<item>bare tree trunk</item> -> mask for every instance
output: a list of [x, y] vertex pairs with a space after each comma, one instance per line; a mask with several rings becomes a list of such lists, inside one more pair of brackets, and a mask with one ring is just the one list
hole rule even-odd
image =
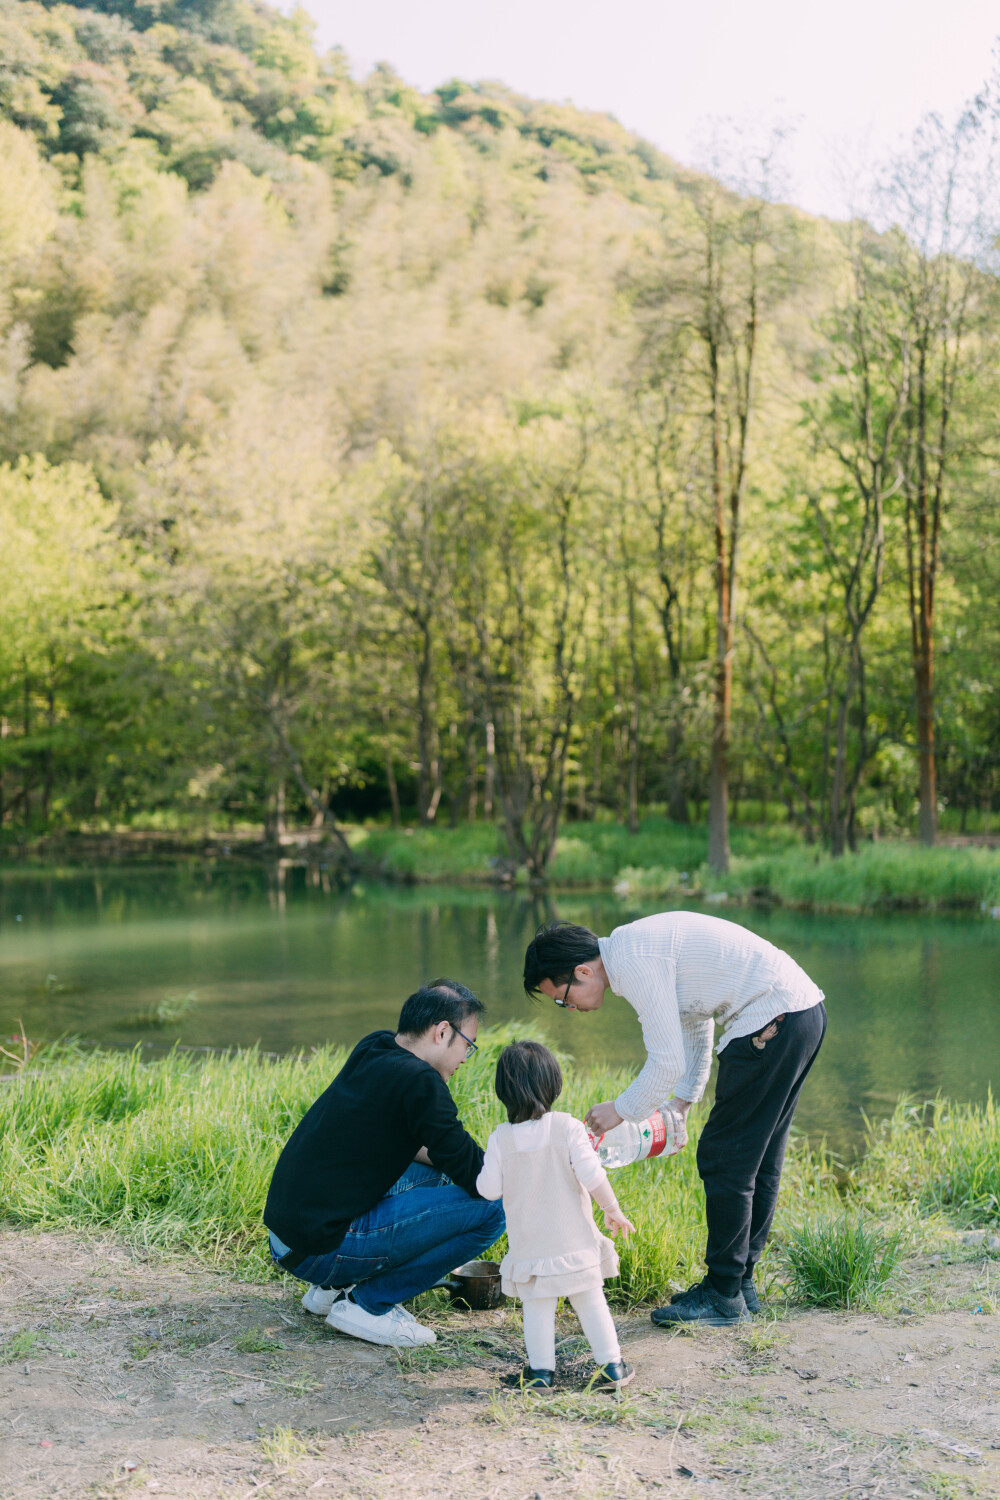
[[602, 790], [602, 778], [603, 766], [602, 759], [603, 737], [603, 727], [599, 720], [594, 729], [593, 756], [593, 776], [592, 803], [595, 814], [599, 807]]
[[[908, 494], [905, 512], [912, 655], [916, 695], [916, 716], [919, 783], [919, 838], [922, 845], [933, 846], [937, 833], [937, 789], [934, 698], [934, 595], [938, 557], [938, 536], [947, 438], [948, 400], [943, 402], [937, 459], [937, 484], [932, 497], [928, 458], [927, 409], [927, 330], [919, 345], [916, 373], [916, 474], [915, 495]], [[948, 378], [944, 378], [942, 394], [947, 397]], [[912, 536], [916, 529], [916, 549]]]
[[637, 834], [639, 830], [638, 796], [639, 744], [640, 718], [640, 705], [638, 687], [634, 692], [629, 731], [629, 754], [627, 796], [627, 825], [630, 833]]
[[441, 797], [440, 765], [435, 750], [435, 728], [433, 720], [433, 647], [429, 625], [424, 621], [422, 628], [421, 650], [418, 658], [417, 669], [418, 755], [418, 817], [421, 826], [428, 826], [433, 823]]
[[478, 748], [475, 717], [470, 715], [467, 731], [466, 742], [466, 784], [465, 815], [467, 822], [475, 822], [477, 813], [479, 777], [478, 758]]
[[485, 765], [483, 806], [484, 818], [490, 820], [494, 816], [496, 763], [495, 758], [495, 727], [492, 720], [488, 720], [485, 727]]
[[709, 787], [708, 834], [708, 865], [717, 876], [728, 872], [730, 859], [728, 823], [728, 765], [732, 692], [732, 645], [731, 578], [728, 564], [724, 488], [724, 464], [719, 357], [719, 351], [713, 339], [710, 343], [710, 352], [713, 398], [712, 431], [716, 614], [714, 679], [715, 685]]
[[920, 657], [917, 661], [917, 730], [919, 769], [919, 839], [922, 844], [931, 846], [936, 842], [938, 818], [937, 811], [937, 779], [935, 734], [933, 663], [933, 627], [931, 622], [925, 630]]
[[[25, 826], [30, 828], [31, 818], [31, 789], [30, 756], [25, 753], [22, 775], [22, 796]], [[29, 739], [32, 731], [31, 708], [31, 695], [30, 678], [26, 660], [24, 666], [23, 693], [23, 733], [25, 739]]]
[[401, 826], [401, 812], [397, 781], [395, 776], [392, 749], [387, 744], [385, 752], [385, 763], [387, 784], [390, 800], [392, 825], [395, 830]]
[[[49, 822], [51, 798], [54, 786], [55, 774], [54, 753], [52, 741], [55, 725], [55, 689], [50, 675], [46, 693], [47, 724], [49, 739], [45, 752], [45, 766], [42, 797], [43, 824], [47, 827]], [[50, 674], [55, 667], [50, 663]]]
[[357, 873], [360, 867], [357, 859], [327, 802], [322, 802], [315, 789], [310, 785], [301, 761], [282, 724], [275, 722], [274, 727], [288, 766], [305, 800], [314, 811], [322, 814], [324, 823], [339, 849], [345, 867], [352, 873]]
[[846, 823], [844, 808], [847, 780], [847, 743], [849, 719], [849, 709], [854, 689], [854, 664], [852, 651], [852, 661], [848, 671], [848, 678], [840, 698], [836, 719], [834, 765], [829, 808], [831, 852], [834, 857], [842, 856], [846, 848]]

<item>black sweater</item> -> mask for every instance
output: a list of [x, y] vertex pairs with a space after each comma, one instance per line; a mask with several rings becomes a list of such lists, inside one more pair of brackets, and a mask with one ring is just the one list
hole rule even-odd
[[476, 1198], [475, 1183], [483, 1162], [483, 1150], [460, 1124], [455, 1103], [443, 1078], [427, 1063], [399, 1045], [391, 1031], [377, 1031], [359, 1041], [340, 1073], [304, 1116], [281, 1152], [270, 1186], [264, 1212], [265, 1225], [301, 1256], [333, 1252], [340, 1245], [353, 1219], [371, 1209], [406, 1170], [420, 1148], [425, 1146], [434, 1165]]

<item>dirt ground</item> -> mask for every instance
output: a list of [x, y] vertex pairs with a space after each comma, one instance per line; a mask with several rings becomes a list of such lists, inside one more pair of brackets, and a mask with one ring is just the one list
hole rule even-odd
[[570, 1315], [562, 1329], [560, 1388], [550, 1400], [524, 1397], [511, 1386], [522, 1359], [516, 1308], [475, 1315], [435, 1307], [425, 1314], [439, 1330], [439, 1344], [404, 1357], [336, 1335], [300, 1308], [294, 1282], [250, 1285], [177, 1261], [150, 1260], [108, 1240], [11, 1233], [0, 1235], [0, 1496], [14, 1500], [37, 1496], [290, 1497], [468, 1497], [472, 1500], [604, 1500], [662, 1490], [679, 1497], [835, 1497], [839, 1500], [1000, 1496], [1000, 1263], [975, 1239], [909, 1263], [895, 1311], [881, 1315], [797, 1312], [757, 1320], [745, 1329], [668, 1336], [640, 1316], [620, 1319], [623, 1346], [638, 1375], [620, 1401], [579, 1390], [586, 1359]]

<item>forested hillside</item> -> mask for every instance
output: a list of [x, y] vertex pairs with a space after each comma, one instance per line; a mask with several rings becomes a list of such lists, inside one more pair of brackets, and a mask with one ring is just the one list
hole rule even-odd
[[244, 0], [122, 0], [86, 6], [0, 0], [0, 828], [5, 839], [57, 828], [301, 820], [498, 818], [514, 860], [543, 873], [561, 820], [662, 809], [681, 822], [710, 809], [713, 865], [725, 868], [727, 799], [781, 807], [806, 836], [841, 850], [877, 833], [980, 826], [1000, 804], [997, 229], [990, 91], [953, 128], [932, 120], [882, 180], [878, 226], [819, 222], [775, 201], [769, 152], [721, 155], [718, 178], [687, 172], [609, 119], [454, 80], [425, 97], [383, 65], [359, 82], [340, 53], [317, 54], [308, 18]]

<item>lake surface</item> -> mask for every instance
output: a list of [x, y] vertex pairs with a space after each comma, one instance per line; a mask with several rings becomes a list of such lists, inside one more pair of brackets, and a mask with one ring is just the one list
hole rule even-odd
[[[603, 932], [657, 907], [625, 903], [608, 894], [562, 894], [543, 901], [526, 893], [444, 887], [357, 886], [348, 892], [324, 885], [317, 871], [195, 863], [47, 870], [10, 866], [0, 872], [0, 1030], [9, 1036], [21, 1019], [31, 1037], [77, 1036], [96, 1042], [223, 1047], [259, 1042], [266, 1050], [285, 1051], [324, 1042], [353, 1042], [367, 1031], [394, 1024], [402, 1000], [423, 980], [445, 974], [466, 982], [487, 1001], [490, 1020], [540, 1019], [556, 1044], [581, 1059], [636, 1065], [644, 1056], [638, 1022], [626, 1002], [610, 998], [596, 1015], [574, 1014], [528, 1002], [519, 984], [524, 948], [538, 922], [559, 915]], [[900, 1093], [979, 1100], [1000, 1081], [1000, 922], [955, 916], [830, 917], [726, 908], [724, 916], [752, 928], [792, 954], [826, 992], [831, 1029], [796, 1118], [801, 1128], [846, 1152], [862, 1139], [862, 1111], [875, 1119], [887, 1113]], [[174, 1024], [157, 1028], [144, 1015], [165, 1001], [191, 995], [190, 1007]]]

